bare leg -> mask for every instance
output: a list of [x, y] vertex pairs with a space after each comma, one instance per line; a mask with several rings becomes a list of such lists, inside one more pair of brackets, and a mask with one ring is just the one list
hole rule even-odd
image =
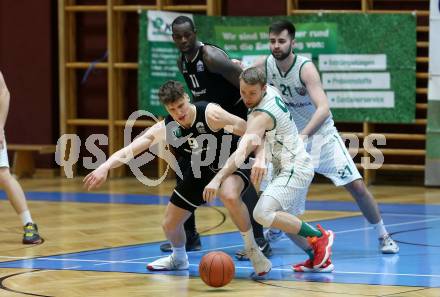
[[0, 170], [0, 185], [5, 191], [10, 202], [17, 214], [20, 214], [28, 210], [26, 199], [22, 188], [16, 179], [11, 175], [8, 167], [2, 167]]
[[377, 203], [371, 193], [369, 192], [362, 179], [358, 179], [344, 186], [355, 200], [362, 212], [364, 216], [369, 222], [371, 224], [376, 224], [380, 222], [382, 218], [381, 217]]
[[167, 238], [171, 243], [173, 247], [185, 247], [186, 237], [185, 232], [183, 226], [184, 223], [188, 218], [191, 214], [191, 212], [187, 210], [181, 208], [171, 203], [168, 203], [165, 213], [165, 215], [162, 226], [164, 231]]
[[222, 184], [219, 194], [220, 197], [225, 206], [228, 210], [232, 219], [242, 235], [245, 245], [246, 253], [252, 264], [256, 273], [261, 276], [269, 272], [272, 266], [271, 262], [263, 255], [255, 241], [247, 207], [243, 202], [240, 196], [240, 194], [244, 187], [244, 183], [240, 176], [234, 175], [230, 175]]
[[223, 182], [219, 192], [219, 196], [226, 208], [227, 208], [234, 223], [241, 232], [245, 232], [252, 228], [251, 226], [248, 209], [240, 197], [240, 194], [244, 187], [244, 182], [239, 176], [235, 175], [231, 175]]

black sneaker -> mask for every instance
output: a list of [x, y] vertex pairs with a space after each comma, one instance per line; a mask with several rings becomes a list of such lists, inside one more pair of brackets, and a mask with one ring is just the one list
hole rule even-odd
[[[187, 251], [200, 251], [201, 249], [201, 244], [200, 237], [199, 233], [196, 232], [190, 236], [187, 235], [186, 250]], [[170, 243], [165, 243], [160, 246], [160, 250], [163, 252], [172, 252], [172, 248]]]
[[36, 224], [32, 223], [27, 223], [24, 227], [24, 233], [22, 243], [25, 244], [38, 244], [42, 242], [43, 241], [38, 232], [38, 228]]
[[[268, 258], [270, 258], [271, 257], [273, 253], [271, 247], [269, 243], [266, 239], [262, 238], [255, 238], [256, 242], [263, 254]], [[235, 253], [235, 255], [236, 259], [240, 261], [249, 261], [249, 259], [246, 254], [246, 251], [244, 250], [240, 250]]]

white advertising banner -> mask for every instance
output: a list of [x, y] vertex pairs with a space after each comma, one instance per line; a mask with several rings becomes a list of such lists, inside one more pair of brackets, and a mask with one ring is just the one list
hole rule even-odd
[[358, 90], [366, 89], [370, 90], [375, 89], [390, 89], [390, 72], [343, 72], [345, 73], [337, 72], [332, 72], [330, 73], [322, 73], [322, 81], [324, 89], [329, 90], [345, 89]]
[[162, 11], [148, 10], [147, 14], [148, 18], [148, 41], [157, 41], [172, 42], [172, 34], [171, 25], [174, 19], [179, 16], [183, 15], [193, 19], [192, 14], [187, 14], [176, 12], [166, 12]]
[[394, 108], [395, 104], [395, 97], [393, 91], [331, 91], [326, 92], [329, 99], [331, 109], [332, 108]]
[[352, 55], [342, 54], [320, 54], [319, 57], [319, 71], [350, 71], [357, 70], [355, 71], [370, 70], [385, 70], [387, 67], [387, 60], [385, 54], [377, 54], [373, 55], [365, 54], [356, 54]]

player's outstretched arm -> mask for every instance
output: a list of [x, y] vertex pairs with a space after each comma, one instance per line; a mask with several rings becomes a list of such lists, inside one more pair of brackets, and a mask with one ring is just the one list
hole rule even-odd
[[236, 151], [229, 157], [224, 166], [216, 175], [210, 183], [205, 187], [203, 195], [204, 200], [208, 202], [212, 201], [216, 196], [219, 188], [222, 182], [242, 165], [251, 152], [255, 150], [257, 146], [261, 144], [261, 140], [265, 133], [266, 129], [271, 129], [273, 126], [273, 121], [266, 113], [257, 112], [255, 115], [248, 119], [246, 132], [243, 136]]
[[95, 188], [99, 188], [106, 180], [110, 169], [118, 167], [126, 163], [142, 152], [146, 150], [154, 144], [165, 138], [165, 133], [166, 133], [164, 121], [160, 121], [154, 125], [143, 134], [136, 138], [132, 143], [116, 152], [105, 162], [96, 169], [87, 175], [83, 180], [85, 188], [90, 191]]
[[252, 167], [251, 174], [251, 181], [256, 187], [260, 185], [263, 179], [267, 173], [266, 154], [265, 150], [264, 139], [261, 140], [261, 145], [257, 146], [255, 150], [255, 158], [254, 163]]
[[225, 129], [227, 131], [236, 135], [241, 136], [246, 132], [246, 121], [245, 121], [239, 117], [232, 114], [226, 111], [220, 106], [211, 102], [207, 107], [206, 113], [208, 124], [212, 129], [216, 131], [221, 129]]

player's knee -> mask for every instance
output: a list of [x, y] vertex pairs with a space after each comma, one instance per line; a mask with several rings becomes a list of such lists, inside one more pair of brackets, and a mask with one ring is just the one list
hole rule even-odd
[[265, 209], [258, 203], [254, 209], [253, 214], [254, 219], [260, 224], [264, 227], [270, 227], [272, 224], [275, 217], [275, 212], [272, 210]]
[[359, 179], [354, 181], [350, 184], [350, 186], [351, 190], [349, 191], [352, 192], [355, 196], [359, 197], [363, 196], [367, 194], [367, 189], [364, 183], [361, 179]]
[[239, 194], [234, 191], [230, 190], [220, 191], [219, 196], [220, 200], [222, 201], [225, 206], [237, 204], [240, 200], [240, 198]]
[[173, 224], [172, 220], [165, 218], [162, 223], [162, 227], [163, 231], [167, 234], [172, 233], [176, 230], [176, 226]]
[[1, 167], [0, 170], [0, 186], [3, 186], [9, 182], [12, 177], [10, 173], [10, 171], [8, 167]]

